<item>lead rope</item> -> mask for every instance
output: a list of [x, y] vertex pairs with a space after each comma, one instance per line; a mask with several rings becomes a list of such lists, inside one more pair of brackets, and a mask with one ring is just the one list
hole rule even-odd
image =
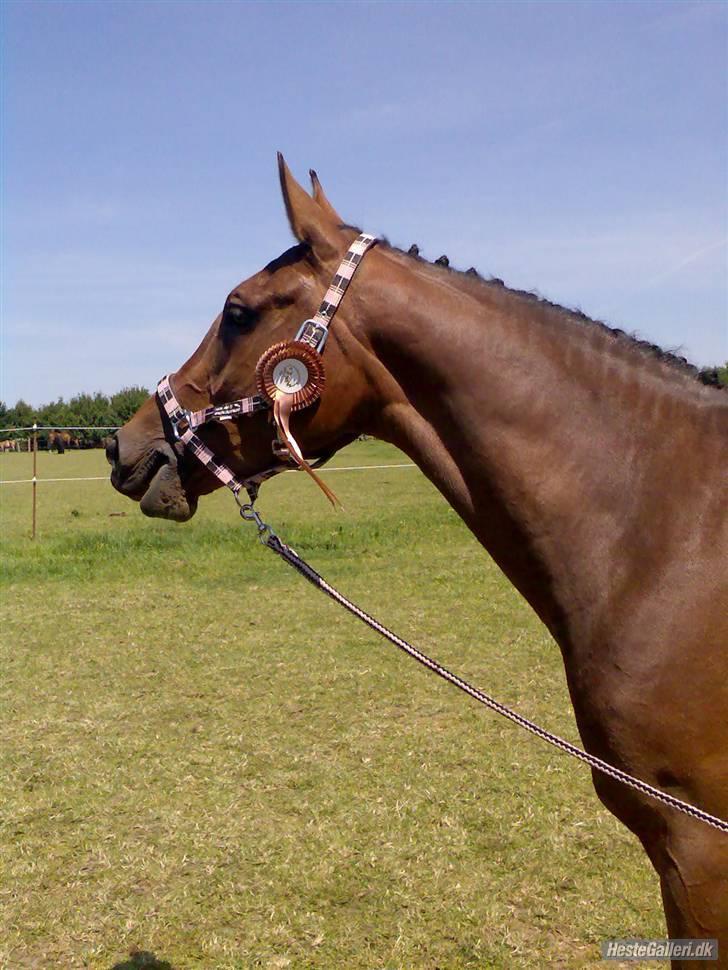
[[455, 674], [394, 633], [347, 598], [327, 582], [290, 547], [283, 542], [261, 518], [251, 504], [239, 507], [242, 519], [256, 523], [260, 541], [279, 556], [313, 585], [420, 664], [482, 704], [550, 744], [613, 779], [639, 792], [728, 834], [728, 822], [630, 775], [543, 728], [509, 708]]

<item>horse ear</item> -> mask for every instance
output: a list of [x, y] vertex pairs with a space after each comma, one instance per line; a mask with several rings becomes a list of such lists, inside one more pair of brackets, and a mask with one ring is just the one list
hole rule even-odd
[[315, 170], [310, 169], [309, 173], [311, 180], [313, 191], [313, 198], [324, 211], [339, 225], [343, 223], [343, 221], [331, 204], [325, 194], [322, 187], [317, 174]]
[[311, 197], [293, 177], [281, 153], [278, 153], [278, 164], [281, 187], [287, 214], [294, 235], [299, 241], [309, 244], [315, 257], [323, 262], [337, 257], [340, 247], [338, 237], [338, 222]]

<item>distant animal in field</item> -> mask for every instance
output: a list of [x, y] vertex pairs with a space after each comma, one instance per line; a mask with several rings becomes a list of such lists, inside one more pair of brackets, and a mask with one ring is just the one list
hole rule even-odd
[[76, 448], [80, 447], [80, 439], [72, 435], [67, 431], [50, 431], [48, 438], [48, 452], [55, 451], [59, 454], [63, 454], [67, 448]]
[[19, 442], [14, 439], [6, 439], [1, 441], [0, 442], [0, 452], [13, 452], [19, 450]]

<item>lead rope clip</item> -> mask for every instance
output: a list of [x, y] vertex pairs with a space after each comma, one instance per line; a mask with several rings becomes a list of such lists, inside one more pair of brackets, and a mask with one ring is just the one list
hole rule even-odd
[[265, 523], [252, 503], [241, 503], [236, 493], [235, 497], [239, 507], [240, 514], [243, 520], [254, 523], [257, 529], [259, 541], [264, 545], [268, 545], [271, 539], [277, 538], [271, 527]]

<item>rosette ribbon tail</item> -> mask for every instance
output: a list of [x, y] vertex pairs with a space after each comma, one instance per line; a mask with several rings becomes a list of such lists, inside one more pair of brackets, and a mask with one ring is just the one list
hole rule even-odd
[[290, 430], [290, 418], [293, 408], [293, 395], [278, 390], [275, 395], [273, 406], [273, 417], [281, 439], [296, 464], [310, 476], [326, 496], [335, 509], [338, 505], [343, 511], [343, 505], [336, 495], [315, 472], [306, 461], [298, 444]]

